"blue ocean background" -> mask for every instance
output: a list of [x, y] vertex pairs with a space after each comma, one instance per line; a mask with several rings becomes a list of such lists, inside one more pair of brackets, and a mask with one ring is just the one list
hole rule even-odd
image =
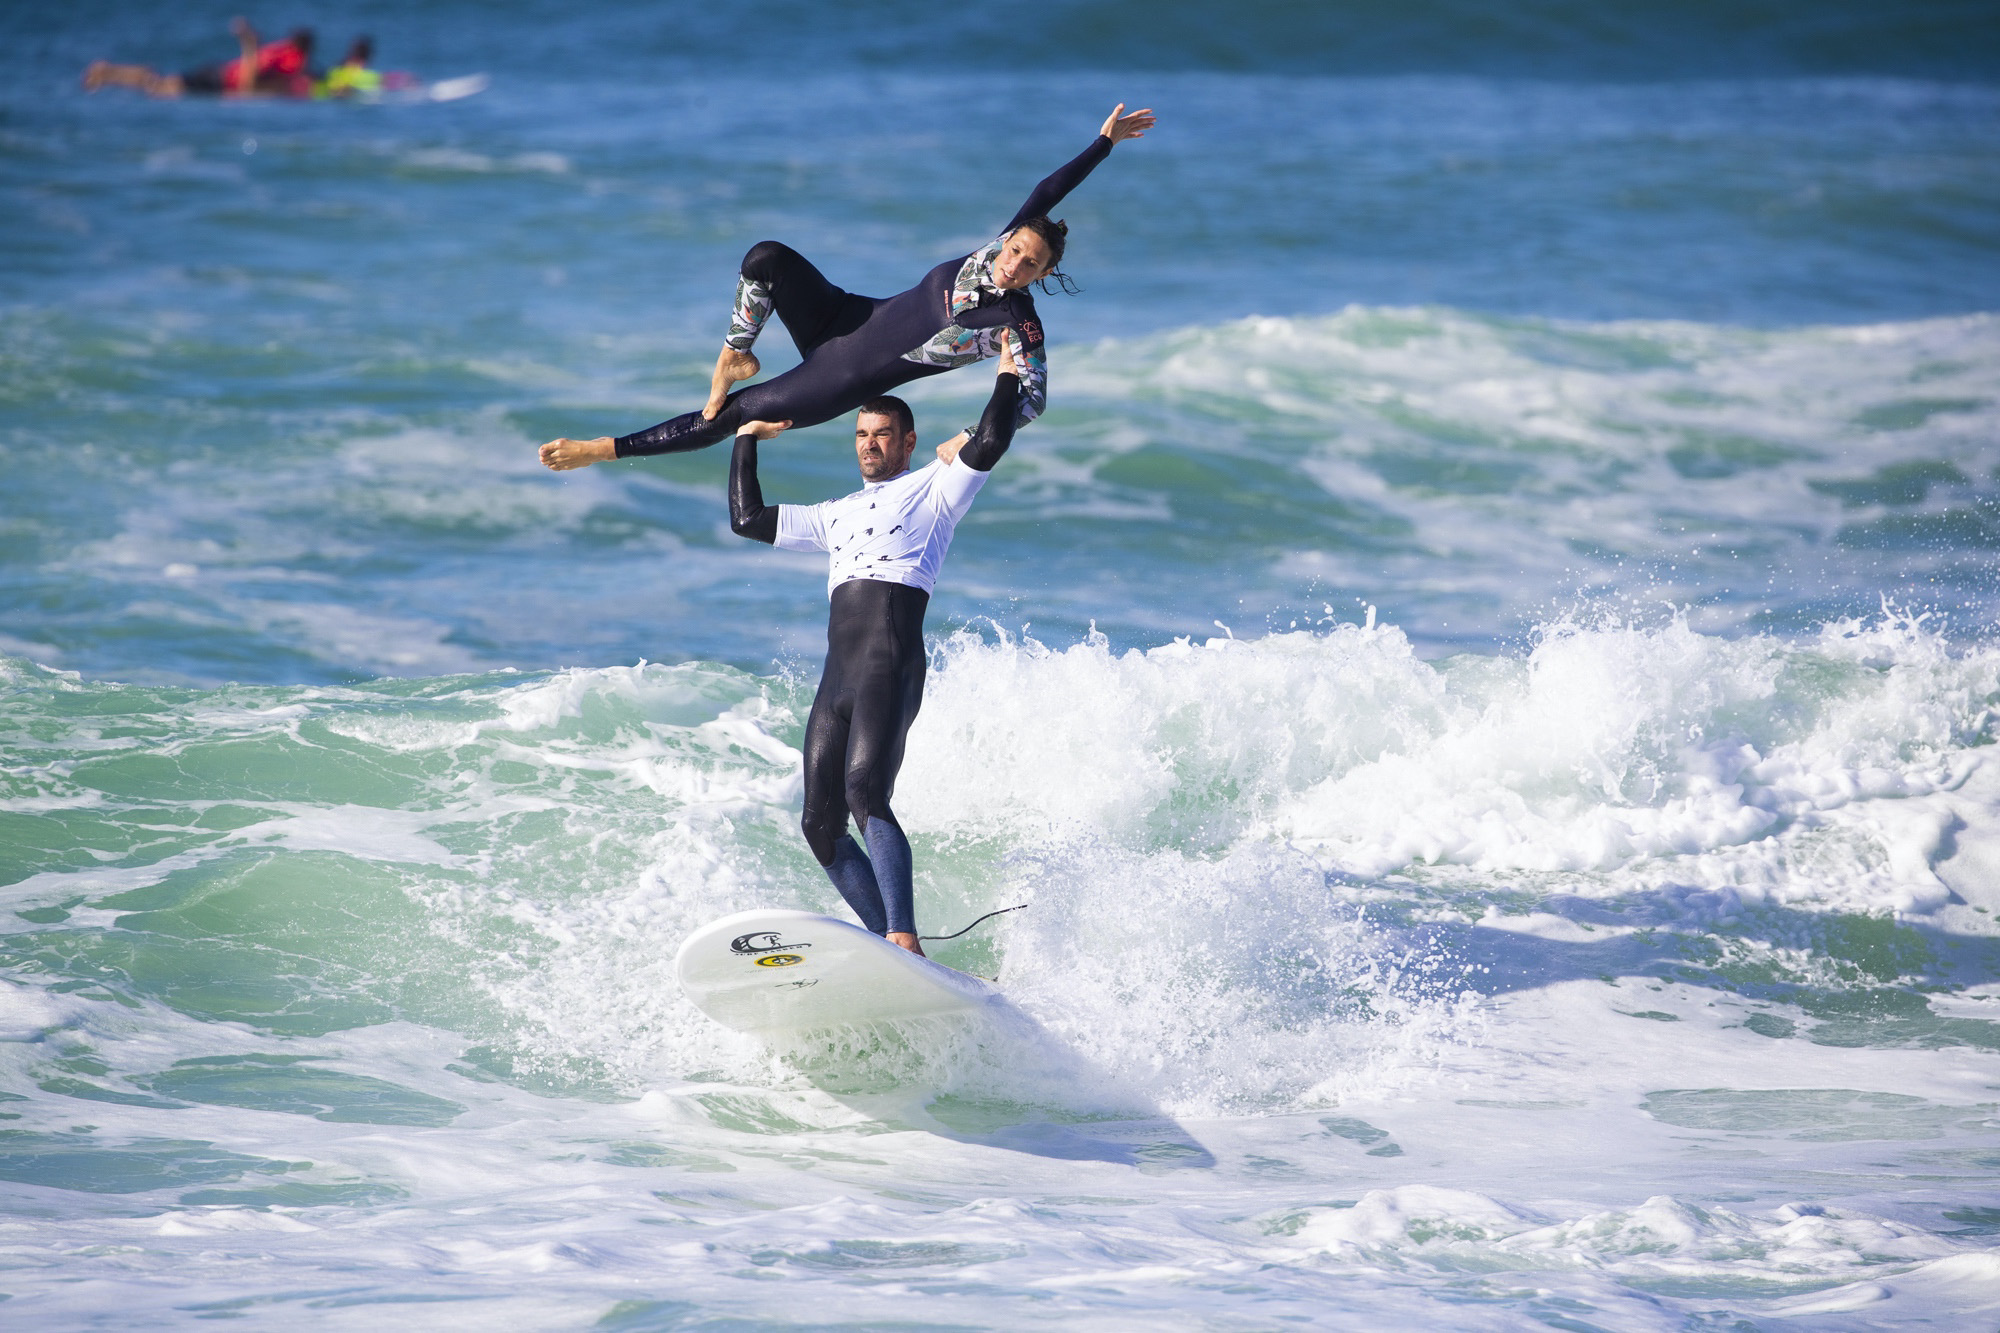
[[[1970, 1326], [2000, 1309], [1995, 1141], [2000, 681], [2000, 17], [1986, 4], [1059, 4], [978, 11], [895, 4], [362, 4], [251, 15], [269, 33], [313, 23], [326, 58], [368, 31], [386, 68], [491, 81], [464, 101], [353, 105], [154, 100], [79, 86], [92, 58], [184, 69], [229, 56], [228, 10], [100, 2], [0, 12], [0, 1183], [5, 1309], [41, 1328], [306, 1316], [331, 1327], [1243, 1327], [1641, 1328]], [[1063, 205], [1080, 295], [1045, 297], [1051, 396], [961, 527], [930, 613], [934, 671], [897, 800], [916, 845], [926, 931], [1028, 901], [939, 955], [1000, 980], [1030, 1027], [853, 1034], [775, 1052], [712, 1026], [678, 996], [668, 963], [687, 930], [746, 906], [837, 907], [796, 833], [798, 746], [824, 639], [824, 568], [729, 533], [721, 450], [547, 474], [540, 441], [642, 428], [700, 402], [743, 250], [784, 239], [850, 289], [885, 296], [984, 240], [1120, 101], [1161, 115]], [[766, 448], [766, 493], [807, 502], [854, 484], [840, 421]], [[927, 442], [976, 413], [987, 376], [969, 368], [911, 391]]]

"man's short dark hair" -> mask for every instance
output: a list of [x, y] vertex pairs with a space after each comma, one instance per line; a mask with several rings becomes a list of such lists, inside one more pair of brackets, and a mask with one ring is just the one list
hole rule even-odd
[[881, 395], [863, 402], [858, 409], [858, 415], [875, 415], [890, 416], [897, 419], [902, 434], [915, 434], [913, 411], [903, 399], [889, 395]]

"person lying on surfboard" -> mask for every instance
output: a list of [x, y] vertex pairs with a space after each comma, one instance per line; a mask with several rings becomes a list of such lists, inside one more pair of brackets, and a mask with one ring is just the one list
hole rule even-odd
[[[787, 420], [799, 428], [819, 424], [915, 379], [991, 358], [1010, 348], [1020, 378], [1019, 425], [1033, 419], [1044, 407], [1046, 378], [1043, 332], [1028, 287], [1053, 280], [1074, 291], [1059, 267], [1066, 245], [1067, 225], [1046, 216], [1123, 140], [1140, 137], [1156, 123], [1150, 108], [1127, 115], [1121, 102], [1083, 153], [1041, 182], [998, 235], [979, 250], [938, 264], [918, 285], [890, 299], [864, 297], [841, 290], [799, 253], [775, 241], [761, 241], [747, 253], [741, 266], [730, 328], [713, 374], [709, 399], [705, 407], [628, 436], [553, 440], [540, 447], [540, 460], [554, 471], [625, 457], [687, 451], [709, 446], [741, 430], [743, 422]], [[760, 373], [761, 365], [751, 349], [774, 311], [786, 326], [805, 361], [781, 375], [732, 393], [731, 385]]]
[[[911, 408], [899, 398], [877, 395], [860, 406], [854, 436], [863, 489], [841, 498], [810, 506], [764, 504], [757, 471], [757, 442], [775, 437], [793, 423], [752, 420], [738, 424], [729, 482], [731, 525], [736, 534], [792, 550], [825, 552], [830, 556], [828, 651], [804, 738], [803, 836], [838, 891], [867, 929], [921, 956], [914, 918], [911, 849], [889, 804], [908, 732], [921, 704], [926, 668], [922, 620], [954, 531], [1011, 441], [1018, 424], [1021, 378], [1011, 348], [1003, 348], [994, 390], [977, 427], [939, 446], [937, 460], [914, 472], [908, 465], [917, 440]], [[850, 815], [860, 829], [860, 842], [847, 831]]]
[[92, 93], [105, 86], [132, 88], [158, 98], [176, 98], [187, 95], [312, 97], [314, 82], [309, 67], [314, 45], [313, 29], [300, 27], [281, 40], [265, 44], [245, 18], [233, 18], [229, 28], [239, 41], [239, 58], [178, 74], [163, 74], [141, 65], [93, 61], [84, 74], [84, 88]]
[[374, 48], [372, 38], [365, 34], [355, 38], [340, 64], [336, 65], [314, 84], [312, 94], [316, 99], [350, 98], [368, 100], [379, 97], [386, 87], [397, 87], [408, 82], [408, 76], [388, 75], [372, 67]]

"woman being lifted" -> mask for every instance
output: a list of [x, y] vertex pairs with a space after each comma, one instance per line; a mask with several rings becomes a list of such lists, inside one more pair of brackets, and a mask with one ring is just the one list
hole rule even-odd
[[[1059, 270], [1068, 228], [1047, 216], [1122, 140], [1141, 137], [1156, 121], [1150, 109], [1128, 114], [1120, 103], [1086, 151], [1041, 182], [996, 238], [976, 252], [938, 265], [916, 286], [892, 298], [869, 298], [834, 287], [807, 259], [783, 244], [766, 240], [752, 247], [743, 261], [730, 325], [704, 408], [630, 435], [581, 440], [559, 438], [540, 446], [541, 463], [558, 472], [616, 458], [694, 450], [731, 437], [744, 421], [785, 422], [795, 428], [817, 425], [907, 382], [999, 355], [1008, 346], [1020, 375], [1018, 425], [1037, 417], [1045, 403], [1046, 373], [1043, 332], [1028, 287], [1041, 280], [1066, 281]], [[760, 372], [753, 345], [773, 311], [783, 321], [804, 361], [770, 380], [731, 393], [731, 386]]]

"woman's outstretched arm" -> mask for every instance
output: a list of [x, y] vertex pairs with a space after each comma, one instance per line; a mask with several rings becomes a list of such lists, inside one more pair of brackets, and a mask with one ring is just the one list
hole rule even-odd
[[1114, 145], [1126, 139], [1140, 137], [1157, 122], [1151, 108], [1124, 115], [1124, 104], [1120, 103], [1107, 118], [1098, 136], [1083, 152], [1039, 183], [1003, 231], [1011, 231], [1028, 218], [1045, 215], [1073, 191], [1108, 154]]

